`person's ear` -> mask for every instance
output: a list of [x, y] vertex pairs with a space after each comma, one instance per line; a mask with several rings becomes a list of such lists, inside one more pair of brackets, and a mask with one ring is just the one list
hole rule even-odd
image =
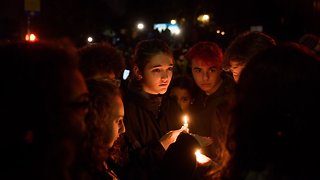
[[133, 71], [134, 75], [137, 80], [141, 80], [143, 78], [142, 74], [137, 65], [134, 65], [133, 67]]

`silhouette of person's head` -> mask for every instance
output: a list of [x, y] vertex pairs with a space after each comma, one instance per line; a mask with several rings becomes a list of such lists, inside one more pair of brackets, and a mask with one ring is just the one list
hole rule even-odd
[[0, 55], [2, 58], [0, 64], [0, 77], [2, 85], [1, 92], [1, 104], [0, 113], [7, 119], [2, 121], [0, 133], [1, 141], [3, 146], [1, 158], [4, 165], [0, 176], [5, 179], [71, 179], [74, 162], [78, 150], [81, 144], [85, 129], [84, 119], [86, 114], [88, 98], [87, 89], [84, 79], [77, 66], [78, 61], [73, 45], [68, 46], [60, 44], [40, 42], [31, 43], [21, 42], [5, 42], [0, 44]]
[[244, 69], [238, 83], [238, 101], [235, 107], [233, 117], [233, 130], [229, 140], [229, 149], [231, 153], [231, 159], [228, 166], [225, 170], [226, 179], [243, 179], [247, 178], [256, 179], [319, 179], [319, 174], [313, 163], [320, 160], [319, 146], [314, 143], [318, 141], [318, 133], [319, 129], [317, 125], [318, 109], [316, 105], [320, 100], [320, 61], [318, 57], [308, 49], [297, 44], [293, 43], [273, 47], [258, 55], [249, 62]]
[[200, 149], [200, 145], [198, 142], [192, 135], [185, 133], [181, 133], [178, 137], [175, 143], [171, 144], [167, 150], [163, 159], [162, 166], [162, 168], [163, 178], [168, 179], [192, 179], [194, 175], [196, 168], [197, 164], [196, 159], [195, 152], [199, 147]]
[[227, 48], [224, 53], [223, 60], [223, 68], [228, 71], [231, 71], [236, 82], [238, 81], [242, 70], [245, 66], [250, 60], [253, 57], [260, 52], [263, 51], [268, 48], [271, 47], [275, 46], [276, 43], [274, 39], [270, 36], [262, 32], [252, 31], [247, 31], [238, 35], [230, 44]]

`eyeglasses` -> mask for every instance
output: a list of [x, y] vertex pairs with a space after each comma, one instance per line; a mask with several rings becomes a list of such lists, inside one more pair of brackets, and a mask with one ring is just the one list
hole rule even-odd
[[117, 79], [103, 78], [90, 78], [86, 80], [94, 80], [106, 82], [112, 83], [114, 85], [119, 88], [121, 84], [121, 80]]
[[100, 81], [110, 82], [116, 86], [116, 87], [120, 87], [121, 83], [121, 80], [117, 79], [114, 79], [104, 78], [99, 80], [102, 80]]

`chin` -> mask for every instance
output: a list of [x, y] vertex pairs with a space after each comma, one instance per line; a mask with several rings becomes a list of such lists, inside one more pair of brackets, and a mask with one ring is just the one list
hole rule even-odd
[[156, 94], [161, 94], [161, 95], [166, 93], [166, 91], [160, 91]]
[[211, 90], [212, 88], [207, 86], [205, 87], [201, 87], [202, 90], [206, 92]]
[[163, 89], [162, 89], [158, 91], [158, 94], [163, 94], [167, 92], [167, 88]]

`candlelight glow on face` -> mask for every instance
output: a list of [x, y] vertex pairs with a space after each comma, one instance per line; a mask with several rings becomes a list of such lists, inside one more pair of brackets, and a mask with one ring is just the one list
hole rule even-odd
[[196, 157], [196, 161], [201, 164], [204, 164], [210, 161], [211, 159], [208, 157], [202, 154], [198, 148], [195, 152]]

